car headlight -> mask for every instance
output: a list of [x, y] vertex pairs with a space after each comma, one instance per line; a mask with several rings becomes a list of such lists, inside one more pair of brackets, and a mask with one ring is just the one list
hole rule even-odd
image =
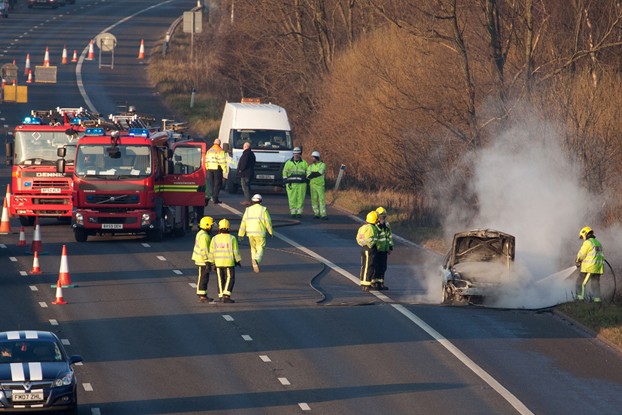
[[80, 225], [84, 225], [84, 219], [82, 214], [80, 213], [76, 213], [75, 216], [76, 223]]
[[64, 386], [71, 385], [73, 381], [73, 372], [69, 372], [63, 376], [56, 379], [55, 379], [54, 383], [54, 387], [59, 387]]
[[141, 226], [147, 226], [149, 225], [151, 221], [150, 214], [148, 213], [143, 213], [141, 219]]

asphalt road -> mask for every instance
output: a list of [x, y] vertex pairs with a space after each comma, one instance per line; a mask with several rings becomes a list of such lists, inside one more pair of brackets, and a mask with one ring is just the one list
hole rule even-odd
[[[622, 405], [622, 356], [548, 311], [505, 310], [440, 306], [440, 258], [410, 243], [399, 241], [391, 257], [386, 280], [390, 290], [379, 294], [363, 294], [356, 283], [360, 258], [354, 238], [359, 223], [351, 215], [329, 207], [329, 221], [313, 221], [308, 206], [301, 222], [290, 222], [284, 195], [259, 188], [277, 226], [258, 275], [251, 270], [248, 243], [242, 243], [243, 267], [239, 269], [233, 294], [236, 304], [200, 304], [195, 296], [195, 268], [190, 259], [194, 234], [152, 243], [141, 237], [91, 237], [87, 243], [76, 243], [69, 227], [50, 218], [42, 221], [41, 231], [44, 255], [39, 256], [41, 275], [28, 275], [34, 263], [28, 247], [18, 247], [19, 221], [12, 219], [12, 234], [0, 236], [0, 330], [39, 329], [55, 331], [67, 344], [70, 353], [84, 356], [84, 364], [77, 367], [81, 414], [286, 414], [299, 413], [334, 414], [618, 414]], [[191, 1], [171, 1], [138, 14], [159, 1], [80, 1], [57, 10], [27, 10], [23, 6], [0, 25], [3, 63], [64, 45], [83, 52], [89, 39], [129, 16], [135, 16], [114, 27], [114, 34], [122, 40], [113, 70], [82, 61], [84, 90], [95, 108], [103, 113], [115, 111], [116, 102], [141, 97], [138, 108], [165, 117], [167, 110], [147, 86], [143, 65], [135, 57], [141, 37], [151, 46], [175, 17], [196, 4]], [[61, 83], [54, 85], [32, 85], [29, 105], [1, 104], [0, 111], [7, 132], [31, 108], [85, 105], [74, 66], [60, 67]], [[228, 217], [236, 230], [239, 220], [241, 195], [222, 194], [224, 205], [207, 207], [207, 213], [218, 219]], [[75, 287], [62, 290], [66, 305], [53, 305], [63, 244], [67, 249], [70, 278]], [[9, 183], [10, 168], [0, 166], [0, 190]], [[25, 229], [27, 244], [32, 242], [33, 229]], [[208, 288], [212, 297], [217, 289], [213, 278]]]

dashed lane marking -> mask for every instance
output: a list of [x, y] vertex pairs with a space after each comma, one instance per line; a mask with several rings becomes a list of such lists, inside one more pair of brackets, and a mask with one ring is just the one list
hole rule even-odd
[[242, 338], [246, 341], [251, 341], [253, 340], [251, 336], [249, 335], [241, 335]]
[[49, 321], [52, 326], [58, 326], [59, 324], [57, 320], [55, 319], [50, 319]]
[[38, 288], [36, 286], [32, 285], [33, 286], [29, 286], [30, 290], [33, 291], [38, 291]]
[[85, 391], [93, 391], [93, 388], [91, 384], [89, 383], [83, 383], [82, 385]]
[[311, 410], [310, 406], [306, 403], [298, 403], [298, 405], [302, 411], [309, 411]]
[[48, 308], [48, 306], [46, 302], [39, 302], [40, 307], [43, 308]]
[[157, 256], [155, 257], [161, 261], [166, 261], [166, 258], [162, 256]]
[[175, 269], [174, 271], [173, 269], [173, 273], [177, 274], [178, 275], [183, 275], [183, 272], [180, 270]]
[[278, 379], [281, 384], [287, 386], [287, 385], [291, 385], [291, 384], [287, 378], [283, 377], [279, 377]]
[[16, 262], [18, 261], [16, 257], [9, 257], [10, 261], [12, 262]]
[[70, 341], [67, 339], [63, 338], [62, 340], [61, 338], [61, 343], [64, 345], [70, 345]]
[[234, 321], [234, 318], [230, 315], [226, 315], [226, 314], [222, 316], [226, 321]]
[[271, 362], [271, 358], [270, 360], [269, 356], [265, 355], [261, 355], [259, 356], [262, 361], [268, 363], [266, 362]]

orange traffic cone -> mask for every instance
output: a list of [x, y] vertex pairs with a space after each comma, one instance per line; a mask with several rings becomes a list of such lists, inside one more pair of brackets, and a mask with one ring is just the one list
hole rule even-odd
[[5, 197], [3, 204], [2, 214], [0, 224], [0, 234], [8, 234], [11, 232], [9, 218], [8, 211], [7, 200]]
[[56, 300], [51, 303], [54, 304], [66, 304], [68, 303], [64, 300], [62, 292], [62, 288], [60, 280], [57, 282], [56, 289]]
[[65, 245], [63, 245], [59, 273], [59, 281], [62, 287], [67, 288], [72, 286], [69, 271], [67, 254]]
[[5, 198], [7, 201], [7, 206], [9, 209], [9, 213], [8, 211], [9, 217], [9, 218], [12, 217], [10, 210], [11, 205], [11, 201], [12, 197], [11, 198], [10, 184], [7, 184], [7, 188], [5, 196]]
[[65, 45], [62, 51], [62, 55], [61, 64], [67, 64], [68, 60], [66, 45]]
[[25, 233], [23, 225], [22, 227], [21, 225], [20, 229], [18, 245], [16, 246], [26, 246], [27, 244], [25, 237]]
[[45, 52], [43, 65], [44, 67], [48, 67], [50, 66], [49, 51], [48, 47], [46, 47], [46, 51]]
[[28, 52], [26, 59], [25, 66], [24, 75], [27, 75], [29, 72], [31, 68], [30, 56]]
[[145, 55], [144, 46], [144, 40], [141, 39], [140, 47], [139, 50], [138, 59], [144, 59], [144, 53]]
[[31, 244], [31, 253], [41, 252], [42, 250], [42, 243], [41, 238], [40, 227], [38, 218], [37, 216], [35, 223], [33, 240]]
[[77, 56], [77, 52], [74, 48], [72, 59], [72, 60], [70, 61], [74, 63], [78, 61]]
[[28, 72], [28, 77], [26, 83], [32, 83], [33, 81], [32, 75], [32, 71], [30, 69]]
[[39, 261], [38, 253], [36, 250], [34, 253], [33, 261], [33, 265], [31, 271], [30, 270], [28, 274], [31, 275], [41, 274], [42, 272], [40, 268]]
[[89, 49], [88, 54], [86, 60], [94, 60], [95, 56], [94, 55], [94, 45], [93, 40], [91, 40], [89, 45]]

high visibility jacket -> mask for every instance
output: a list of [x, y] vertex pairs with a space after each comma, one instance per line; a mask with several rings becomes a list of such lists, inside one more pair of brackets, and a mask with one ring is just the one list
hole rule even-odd
[[371, 248], [376, 247], [378, 235], [378, 230], [376, 226], [370, 223], [366, 223], [358, 229], [357, 236], [356, 240], [359, 246], [364, 247]]
[[292, 158], [285, 163], [282, 175], [285, 183], [306, 183], [306, 173], [309, 166], [307, 162], [301, 159], [297, 161]]
[[604, 270], [604, 260], [605, 262], [604, 254], [601, 243], [595, 238], [590, 238], [584, 241], [577, 255], [576, 262], [581, 262], [581, 272], [586, 273], [603, 274]]
[[380, 223], [376, 224], [378, 230], [377, 239], [377, 247], [378, 251], [383, 252], [387, 252], [392, 250], [393, 244], [392, 230], [389, 223], [385, 221], [384, 224]]
[[211, 241], [211, 236], [205, 230], [201, 229], [197, 234], [195, 238], [194, 251], [193, 249], [192, 260], [198, 265], [205, 265], [208, 261], [209, 246]]
[[326, 167], [325, 162], [319, 161], [309, 165], [306, 174], [308, 178], [311, 173], [319, 173], [319, 176], [314, 177], [309, 179], [310, 187], [325, 187], [325, 177]]
[[234, 267], [237, 262], [241, 261], [241, 257], [239, 252], [237, 239], [232, 235], [228, 233], [219, 233], [211, 239], [208, 257], [208, 261], [215, 264], [216, 267]]
[[248, 234], [248, 236], [265, 236], [267, 231], [272, 236], [272, 227], [271, 218], [267, 209], [267, 208], [258, 203], [250, 206], [245, 210], [239, 229], [238, 236], [242, 237]]
[[224, 175], [228, 174], [227, 155], [223, 149], [219, 145], [215, 144], [206, 152], [205, 166], [207, 170], [216, 170], [220, 167], [222, 170]]

